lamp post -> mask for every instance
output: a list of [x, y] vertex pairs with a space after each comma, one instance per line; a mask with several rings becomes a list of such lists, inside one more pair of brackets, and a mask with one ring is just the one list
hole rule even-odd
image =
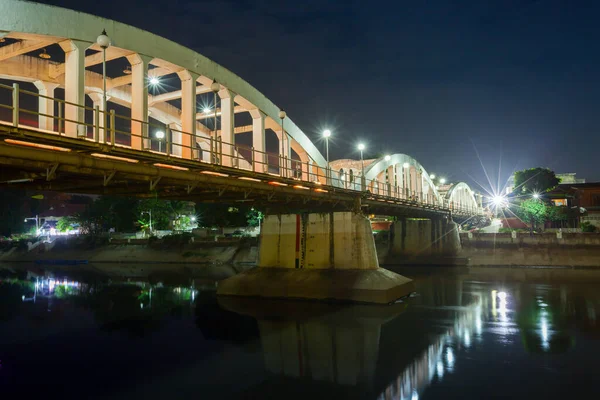
[[210, 150], [213, 151], [213, 159], [215, 163], [216, 161], [217, 145], [217, 93], [218, 93], [220, 89], [220, 85], [215, 79], [211, 85], [211, 89], [213, 93], [214, 111], [214, 150], [212, 149]]
[[165, 136], [165, 133], [162, 131], [158, 131], [155, 133], [155, 137], [159, 140], [159, 152], [162, 152], [162, 142]]
[[35, 217], [26, 218], [25, 217], [24, 222], [28, 222], [30, 220], [35, 220], [36, 224], [36, 237], [39, 233], [39, 218], [37, 214]]
[[151, 210], [147, 211], [143, 211], [140, 213], [145, 214], [143, 213], [149, 214], [149, 229], [151, 234], [152, 232], [152, 214]]
[[328, 147], [329, 138], [331, 135], [331, 130], [327, 129], [323, 131], [323, 137], [325, 138], [326, 148], [326, 163], [327, 161], [326, 168], [326, 179], [329, 184], [330, 171], [329, 162], [329, 145]]
[[361, 166], [361, 188], [363, 191], [365, 190], [366, 182], [364, 174], [364, 165], [363, 152], [365, 148], [365, 146], [363, 143], [359, 143], [357, 147], [360, 152]]
[[[286, 138], [287, 140], [286, 133], [284, 127], [284, 120], [287, 116], [286, 112], [282, 109], [279, 113], [279, 117], [281, 120], [281, 127], [282, 131], [281, 138], [281, 154], [282, 154], [281, 158], [283, 162], [283, 172], [282, 176], [286, 176], [287, 165], [287, 161], [285, 157], [285, 150], [284, 143]], [[281, 165], [280, 168], [281, 170]]]
[[107, 104], [106, 81], [106, 49], [111, 45], [110, 39], [107, 35], [104, 29], [101, 34], [97, 38], [97, 44], [102, 48], [103, 56], [102, 66], [103, 68], [103, 127], [105, 132], [104, 134], [104, 138], [106, 141], [106, 118]]

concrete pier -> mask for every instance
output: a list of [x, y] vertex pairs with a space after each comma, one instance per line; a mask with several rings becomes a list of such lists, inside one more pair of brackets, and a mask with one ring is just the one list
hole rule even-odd
[[431, 219], [420, 219], [402, 218], [390, 225], [389, 240], [389, 247], [384, 260], [385, 264], [455, 264], [461, 249], [461, 244], [457, 224], [451, 220], [443, 218]]
[[362, 215], [349, 212], [339, 213], [276, 215], [267, 216], [262, 227], [258, 267], [218, 283], [218, 295], [345, 301], [386, 304], [408, 295], [414, 290], [410, 279], [379, 267], [370, 221]]

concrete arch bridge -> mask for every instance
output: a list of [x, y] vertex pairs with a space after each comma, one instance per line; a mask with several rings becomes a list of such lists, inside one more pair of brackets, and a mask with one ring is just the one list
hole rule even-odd
[[[341, 268], [373, 270], [379, 263], [373, 258], [372, 239], [357, 212], [450, 221], [449, 217], [463, 220], [482, 213], [468, 186], [462, 182], [444, 194], [438, 190], [421, 164], [403, 153], [381, 159], [361, 161], [341, 160], [328, 164], [316, 146], [285, 112], [242, 78], [198, 53], [159, 36], [122, 23], [67, 9], [19, 0], [0, 0], [0, 185], [69, 192], [183, 199], [208, 202], [245, 203], [266, 207], [274, 214], [292, 213], [296, 260], [271, 259], [281, 266], [293, 265], [297, 268]], [[320, 258], [310, 261], [307, 237], [309, 217], [301, 220], [297, 213], [345, 211], [340, 219], [330, 214], [328, 227], [314, 244], [363, 243], [369, 248], [356, 257], [342, 258], [343, 250], [324, 252], [316, 251]], [[338, 227], [350, 227], [351, 243], [340, 239]], [[276, 230], [274, 220], [263, 225]], [[97, 38], [105, 29], [107, 37]]]

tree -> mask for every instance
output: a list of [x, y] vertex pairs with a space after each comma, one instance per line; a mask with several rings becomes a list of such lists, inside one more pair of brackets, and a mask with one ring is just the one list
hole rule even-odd
[[140, 201], [137, 208], [137, 214], [140, 220], [144, 221], [145, 223], [149, 223], [150, 219], [150, 213], [151, 211], [152, 227], [153, 230], [164, 230], [169, 229], [172, 220], [176, 217], [176, 213], [174, 209], [171, 201], [153, 198], [151, 199], [145, 199]]
[[234, 207], [226, 204], [212, 203], [196, 203], [196, 213], [198, 216], [198, 225], [206, 227], [239, 227], [246, 226], [248, 222], [247, 213], [251, 210], [250, 206], [240, 204]]
[[555, 173], [549, 169], [537, 167], [538, 168], [533, 168], [515, 172], [514, 177], [515, 183], [515, 187], [513, 191], [516, 195], [526, 194], [541, 193], [547, 192], [553, 189], [560, 183], [560, 179], [556, 177]]
[[56, 228], [59, 232], [67, 232], [74, 229], [74, 227], [78, 224], [77, 219], [76, 217], [72, 216], [65, 216], [67, 217], [62, 217], [57, 221]]
[[251, 208], [246, 214], [247, 222], [247, 226], [252, 227], [256, 227], [260, 225], [260, 221], [264, 218], [264, 214], [260, 211], [254, 208]]
[[545, 223], [547, 216], [547, 208], [546, 204], [542, 201], [538, 199], [528, 199], [521, 202], [519, 207], [517, 208], [516, 213], [521, 219], [525, 221], [529, 221], [532, 234], [535, 227], [535, 223]]

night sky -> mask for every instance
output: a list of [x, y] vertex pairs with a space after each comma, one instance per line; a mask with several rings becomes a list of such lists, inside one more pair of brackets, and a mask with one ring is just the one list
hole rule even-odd
[[287, 1], [263, 0], [164, 1], [142, 0], [105, 0], [98, 2], [75, 0], [56, 0], [44, 2], [95, 14], [142, 28], [190, 47], [238, 74], [287, 111], [299, 127], [316, 142], [322, 129], [331, 128], [335, 139], [331, 147], [331, 158], [357, 157], [354, 145], [363, 139], [372, 155], [401, 151], [418, 159], [428, 171], [455, 180], [487, 182], [477, 156], [478, 151], [495, 187], [501, 160], [501, 186], [513, 170], [544, 165], [558, 172], [574, 172], [590, 181], [600, 181], [598, 115], [600, 104], [599, 68], [600, 2], [580, 0], [545, 0], [450, 1], [434, 0], [390, 1], [339, 1], [317, 0]]

